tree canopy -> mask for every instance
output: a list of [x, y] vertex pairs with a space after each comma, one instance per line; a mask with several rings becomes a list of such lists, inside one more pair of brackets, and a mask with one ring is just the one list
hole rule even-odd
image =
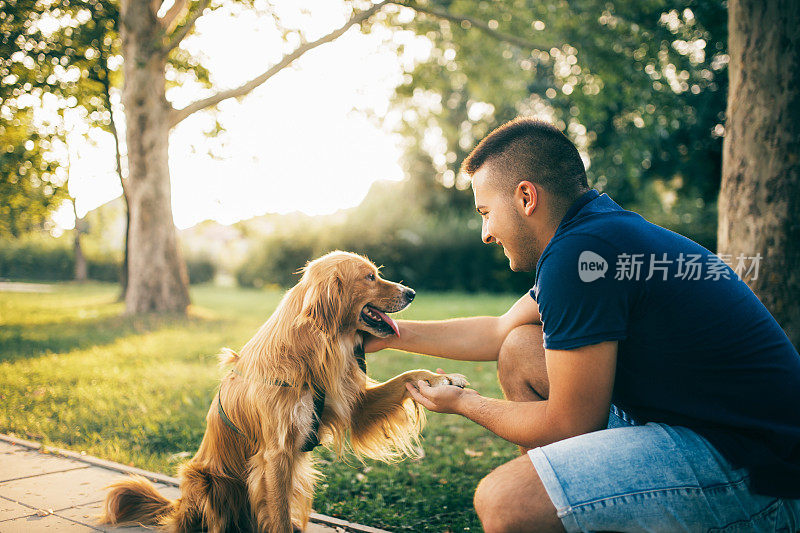
[[[112, 109], [122, 83], [118, 3], [111, 0], [0, 0], [0, 137], [3, 145], [0, 154], [0, 184], [3, 201], [0, 211], [0, 235], [16, 236], [44, 225], [50, 213], [65, 200], [68, 174], [68, 137], [82, 131], [98, 130], [118, 136]], [[169, 67], [174, 85], [188, 78], [204, 86], [209, 86], [209, 72], [181, 48], [170, 55]], [[123, 162], [117, 161], [120, 172]]]
[[567, 2], [563, 0], [475, 2], [456, 0], [429, 3], [410, 25], [417, 34], [426, 36], [434, 44], [429, 57], [407, 73], [406, 80], [396, 91], [395, 106], [403, 112], [402, 132], [409, 141], [405, 164], [411, 177], [423, 180], [425, 189], [451, 189], [434, 204], [460, 207], [470, 202], [469, 196], [457, 192], [467, 184], [459, 182], [458, 167], [471, 148], [494, 127], [522, 113], [549, 119], [565, 131], [588, 157], [590, 185], [608, 193], [625, 207], [639, 209], [661, 224], [684, 232], [713, 249], [715, 232], [715, 203], [719, 188], [727, 81], [727, 15], [724, 1], [688, 2], [679, 10], [669, 1]]
[[0, 158], [3, 203], [0, 212], [0, 234], [16, 236], [43, 225], [49, 213], [65, 199], [68, 161], [67, 138], [70, 129], [65, 115], [80, 109], [74, 116], [100, 126], [108, 122], [108, 104], [102, 97], [104, 84], [108, 84], [108, 69], [102, 67], [103, 59], [110, 57], [115, 21], [113, 4], [100, 2], [40, 2], [21, 0], [0, 1], [0, 134], [4, 144]]

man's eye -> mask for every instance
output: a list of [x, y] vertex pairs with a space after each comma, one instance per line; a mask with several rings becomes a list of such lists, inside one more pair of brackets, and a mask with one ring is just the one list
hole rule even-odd
[[375, 281], [376, 278], [374, 274], [372, 273], [371, 273], [366, 276], [368, 280], [373, 281]]

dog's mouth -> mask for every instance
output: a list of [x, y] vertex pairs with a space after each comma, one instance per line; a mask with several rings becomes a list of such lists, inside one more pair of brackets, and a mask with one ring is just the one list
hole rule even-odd
[[371, 305], [366, 305], [360, 313], [360, 317], [363, 322], [367, 326], [377, 334], [387, 336], [393, 333], [399, 336], [399, 328], [395, 320], [382, 311]]

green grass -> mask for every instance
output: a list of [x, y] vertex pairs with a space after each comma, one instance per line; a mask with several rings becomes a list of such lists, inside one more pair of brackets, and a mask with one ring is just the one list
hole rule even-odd
[[[0, 431], [174, 476], [177, 465], [196, 450], [204, 433], [205, 417], [220, 376], [216, 355], [222, 346], [240, 348], [274, 309], [281, 296], [280, 292], [198, 286], [192, 289], [193, 302], [188, 317], [170, 316], [135, 318], [122, 316], [123, 305], [115, 301], [119, 289], [115, 285], [93, 283], [84, 285], [56, 284], [53, 292], [40, 294], [0, 292]], [[493, 468], [515, 457], [517, 448], [462, 417], [429, 413], [429, 423], [423, 435], [424, 458], [389, 465], [369, 460], [362, 464], [351, 456], [338, 458], [326, 449], [316, 453], [325, 478], [316, 492], [314, 511], [394, 531], [480, 531], [480, 526], [471, 504], [477, 482]], [[440, 368], [465, 374], [480, 393], [501, 398], [494, 364], [454, 362], [387, 350], [367, 356], [370, 375], [381, 381], [410, 368]], [[438, 294], [421, 294], [401, 318], [432, 319], [504, 312], [517, 296]]]

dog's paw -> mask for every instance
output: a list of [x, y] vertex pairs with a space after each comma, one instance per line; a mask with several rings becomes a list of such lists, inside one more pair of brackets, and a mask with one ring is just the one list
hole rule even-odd
[[464, 375], [455, 373], [450, 374], [439, 374], [432, 384], [430, 385], [434, 386], [439, 385], [453, 385], [461, 388], [465, 388], [469, 383]]

